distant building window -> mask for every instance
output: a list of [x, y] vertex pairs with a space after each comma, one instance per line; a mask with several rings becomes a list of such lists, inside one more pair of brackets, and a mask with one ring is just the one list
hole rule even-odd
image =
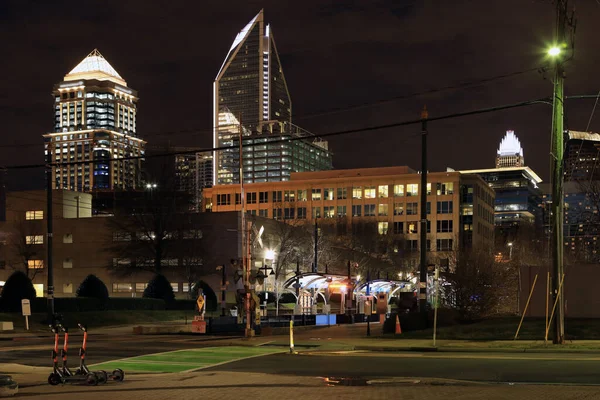
[[26, 244], [30, 245], [33, 244], [43, 244], [44, 240], [44, 236], [42, 235], [26, 235], [25, 238]]
[[335, 215], [335, 207], [333, 206], [325, 206], [324, 209], [324, 218], [333, 218]]
[[284, 208], [284, 219], [288, 220], [290, 219], [294, 219], [295, 212], [295, 208]]
[[35, 210], [31, 211], [26, 211], [25, 219], [28, 220], [40, 220], [44, 218], [44, 211], [40, 210]]
[[451, 251], [453, 246], [453, 240], [451, 239], [437, 239], [436, 242], [436, 247], [437, 251]]
[[321, 189], [319, 188], [315, 189], [312, 189], [312, 199], [313, 201], [317, 201], [321, 200]]
[[394, 184], [394, 196], [397, 197], [403, 197], [404, 195], [404, 185], [400, 184], [396, 184], [395, 186]]
[[179, 290], [179, 284], [177, 283], [171, 283], [172, 288], [174, 293], [177, 293]]
[[418, 226], [417, 222], [408, 222], [407, 225], [407, 233], [410, 234], [414, 234], [418, 233]]
[[393, 233], [396, 234], [403, 234], [404, 232], [404, 228], [403, 230], [404, 223], [402, 222], [394, 222], [393, 225]]
[[394, 203], [394, 215], [396, 216], [403, 215], [404, 213], [404, 204], [402, 203]]
[[361, 217], [362, 206], [360, 205], [352, 205], [352, 216], [355, 217]]
[[[266, 191], [264, 192], [259, 192], [259, 203], [264, 204], [264, 203], [268, 203], [268, 192]], [[256, 197], [256, 193], [252, 193], [254, 194], [254, 197]], [[256, 199], [255, 198], [254, 203], [256, 203]]]
[[375, 198], [376, 196], [376, 190], [375, 186], [366, 186], [364, 190], [364, 194], [365, 198]]
[[281, 220], [282, 218], [283, 212], [282, 214], [282, 209], [278, 208], [277, 209], [273, 209], [273, 219], [277, 220]]
[[321, 208], [319, 207], [312, 207], [312, 218], [314, 219], [321, 218]]
[[284, 192], [284, 201], [287, 202], [294, 202], [296, 193], [294, 190], [287, 190], [285, 191]]
[[445, 183], [437, 183], [437, 195], [446, 195], [453, 194], [453, 182], [449, 182]]
[[453, 221], [451, 220], [438, 220], [437, 223], [437, 231], [438, 233], [442, 233], [453, 232]]
[[352, 192], [352, 198], [355, 199], [362, 199], [362, 187], [358, 186], [360, 187], [353, 187]]
[[231, 205], [231, 195], [229, 194], [217, 194], [217, 205]]
[[414, 202], [415, 203], [407, 203], [406, 206], [406, 215], [418, 215], [418, 203]]
[[67, 294], [73, 293], [73, 284], [71, 283], [64, 283], [63, 286], [63, 293], [69, 293]]
[[63, 243], [67, 244], [72, 243], [73, 243], [73, 235], [69, 233], [63, 235]]
[[337, 216], [340, 217], [345, 217], [347, 213], [347, 208], [344, 204], [344, 206], [337, 206]]
[[112, 292], [115, 293], [128, 293], [132, 291], [132, 287], [130, 283], [113, 283], [112, 286]]
[[365, 204], [364, 207], [364, 216], [375, 216], [376, 210], [376, 205], [374, 204]]
[[[251, 192], [246, 194], [246, 203], [249, 204], [256, 204], [257, 201], [256, 196], [256, 192]], [[266, 193], [265, 191], [264, 193]]]
[[334, 188], [325, 188], [323, 189], [324, 193], [324, 200], [330, 200], [328, 201], [334, 200]]
[[387, 198], [389, 193], [389, 186], [387, 185], [379, 185], [378, 188], [378, 197], [381, 198]]
[[378, 207], [378, 216], [387, 216], [388, 214], [388, 204], [379, 204]]
[[275, 203], [281, 203], [283, 199], [282, 192], [283, 191], [274, 191], [273, 190], [272, 195], [273, 196], [272, 201]]
[[65, 258], [67, 259], [63, 260], [63, 268], [73, 268], [73, 263], [71, 258]]
[[448, 214], [452, 213], [453, 203], [453, 201], [443, 201], [439, 202], [438, 200], [437, 205], [437, 214]]
[[[146, 288], [148, 285], [148, 283], [136, 283], [135, 286], [135, 291], [138, 292], [143, 292]], [[189, 288], [189, 285], [188, 286]]]
[[307, 201], [307, 190], [298, 190], [297, 193], [297, 201]]
[[31, 269], [43, 269], [44, 267], [44, 261], [42, 260], [28, 260], [28, 268]]
[[406, 187], [406, 196], [417, 196], [418, 194], [418, 184], [407, 184]]
[[337, 198], [338, 200], [342, 199], [346, 199], [347, 197], [347, 188], [343, 187], [345, 188], [337, 188]]
[[388, 232], [388, 222], [378, 222], [378, 231], [379, 235], [386, 235]]
[[262, 217], [268, 218], [268, 210], [266, 209], [262, 209], [260, 210], [259, 211], [259, 216]]
[[300, 219], [306, 219], [307, 217], [307, 208], [305, 207], [299, 207], [297, 210], [297, 218]]

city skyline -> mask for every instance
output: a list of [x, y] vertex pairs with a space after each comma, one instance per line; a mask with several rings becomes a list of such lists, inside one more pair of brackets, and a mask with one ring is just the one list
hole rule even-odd
[[[211, 113], [211, 82], [223, 61], [223, 49], [229, 48], [237, 30], [264, 6], [275, 32], [290, 91], [294, 94], [294, 120], [311, 131], [321, 133], [414, 119], [425, 102], [432, 116], [530, 99], [551, 96], [549, 76], [532, 71], [474, 86], [466, 84], [481, 79], [534, 69], [546, 63], [542, 54], [552, 35], [553, 8], [545, 3], [491, 2], [485, 12], [478, 6], [457, 5], [451, 8], [410, 5], [399, 7], [384, 1], [368, 5], [337, 6], [316, 2], [298, 8], [266, 1], [261, 6], [241, 4], [237, 7], [210, 7], [202, 24], [190, 24], [194, 9], [175, 7], [164, 15], [173, 32], [161, 39], [149, 29], [164, 14], [154, 7], [144, 11], [144, 17], [127, 21], [153, 39], [119, 41], [122, 18], [140, 10], [132, 2], [120, 13], [99, 13], [85, 5], [79, 8], [88, 29], [67, 43], [54, 48], [49, 58], [43, 45], [48, 40], [55, 42], [63, 33], [38, 34], [49, 14], [70, 24], [78, 21], [73, 12], [63, 12], [66, 4], [51, 8], [42, 6], [26, 9], [32, 23], [22, 27], [17, 21], [23, 10], [18, 2], [5, 2], [3, 33], [39, 44], [33, 52], [17, 42], [5, 45], [16, 61], [2, 65], [3, 75], [16, 78], [3, 81], [3, 92], [13, 94], [0, 101], [0, 110], [8, 132], [0, 145], [5, 165], [41, 163], [41, 143], [36, 139], [40, 133], [49, 131], [47, 88], [78, 61], [81, 53], [95, 47], [102, 49], [116, 69], [131, 77], [132, 85], [144, 93], [143, 118], [139, 118], [140, 130], [148, 133], [147, 139], [155, 142], [166, 139], [183, 146], [210, 147]], [[527, 163], [547, 181], [550, 120], [550, 107], [539, 106], [429, 124], [431, 170], [479, 168], [489, 164], [489, 155], [507, 128], [520, 133], [522, 145], [531, 149]], [[396, 165], [419, 166], [417, 125], [330, 139], [336, 154], [336, 167], [342, 168]], [[580, 4], [578, 8], [577, 57], [567, 65], [567, 94], [593, 94], [597, 93], [590, 68], [597, 56], [591, 46], [596, 28], [591, 22], [600, 12], [594, 4]], [[570, 130], [585, 130], [593, 105], [592, 101], [570, 101], [567, 111]], [[42, 187], [44, 174], [32, 170], [8, 173], [9, 188]], [[426, 27], [439, 23], [441, 14], [456, 17], [455, 22], [435, 31]], [[29, 79], [36, 64], [31, 55], [54, 60], [35, 70], [36, 80]], [[492, 16], [515, 8], [520, 10], [512, 20], [498, 20]], [[466, 157], [458, 138], [482, 150]], [[189, 40], [176, 40], [192, 36], [212, 38], [193, 45]], [[338, 108], [348, 111], [315, 117], [319, 112]], [[378, 100], [407, 96], [406, 100], [382, 103]], [[589, 131], [599, 131], [597, 119], [592, 117]], [[365, 35], [352, 28], [359, 24], [369, 28]], [[460, 90], [434, 91], [445, 86], [460, 86]], [[350, 108], [362, 103], [376, 103], [374, 107]], [[432, 91], [429, 95], [414, 96], [410, 93]], [[484, 16], [476, 20], [469, 17], [475, 14]], [[15, 158], [18, 149], [27, 151]], [[376, 135], [378, 140], [363, 140]], [[461, 24], [468, 18], [472, 24]]]

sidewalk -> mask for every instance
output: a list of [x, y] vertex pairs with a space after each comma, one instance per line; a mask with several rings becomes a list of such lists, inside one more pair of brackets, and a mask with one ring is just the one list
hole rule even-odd
[[200, 372], [185, 374], [138, 375], [127, 377], [123, 383], [110, 382], [105, 385], [92, 387], [67, 385], [51, 386], [46, 383], [47, 375], [38, 374], [12, 375], [21, 384], [17, 397], [25, 397], [34, 399], [61, 400], [99, 399], [126, 400], [137, 397], [146, 400], [159, 400], [175, 399], [179, 400], [253, 398], [260, 398], [266, 400], [277, 400], [285, 396], [289, 398], [334, 399], [388, 399], [392, 398], [430, 400], [442, 398], [455, 399], [509, 399], [520, 398], [549, 400], [554, 399], [600, 399], [600, 394], [597, 387], [545, 385], [503, 385], [448, 381], [424, 380], [416, 378], [399, 378], [383, 380], [346, 382], [347, 384], [335, 385], [336, 379], [272, 375], [251, 373], [220, 372], [214, 373]]

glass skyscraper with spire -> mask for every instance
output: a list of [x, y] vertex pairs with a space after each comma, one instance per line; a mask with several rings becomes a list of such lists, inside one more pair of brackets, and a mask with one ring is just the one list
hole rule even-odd
[[[263, 9], [236, 36], [214, 81], [213, 140], [215, 147], [239, 146], [240, 132], [243, 140], [243, 182], [288, 181], [292, 172], [324, 170], [333, 168], [327, 142], [292, 123], [292, 104], [271, 28], [264, 23]], [[213, 177], [215, 185], [239, 183], [240, 162], [239, 149], [232, 148], [213, 152]], [[280, 142], [268, 144], [276, 139]]]

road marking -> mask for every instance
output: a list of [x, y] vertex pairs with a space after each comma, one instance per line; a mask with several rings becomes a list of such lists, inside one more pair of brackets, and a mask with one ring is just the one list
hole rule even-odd
[[126, 373], [128, 372], [190, 372], [245, 359], [269, 355], [282, 352], [282, 350], [263, 347], [247, 346], [228, 346], [226, 347], [206, 347], [149, 354], [109, 361], [89, 366], [95, 369], [101, 369], [110, 370], [116, 368], [124, 369]]

